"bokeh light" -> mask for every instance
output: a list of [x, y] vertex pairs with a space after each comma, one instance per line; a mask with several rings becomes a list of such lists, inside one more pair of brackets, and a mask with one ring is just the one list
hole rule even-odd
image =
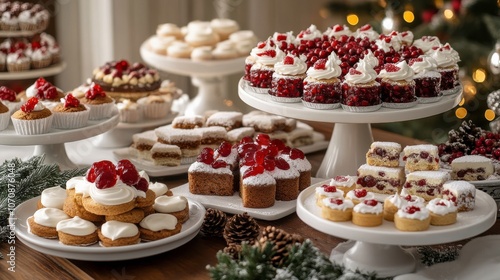
[[359, 20], [359, 17], [355, 14], [348, 14], [346, 18], [346, 19], [349, 24], [354, 26], [358, 24]]
[[412, 23], [414, 21], [415, 17], [412, 11], [405, 11], [403, 14], [403, 19], [408, 23]]
[[479, 68], [475, 70], [472, 76], [473, 80], [477, 83], [483, 83], [486, 79], [486, 73], [485, 69]]
[[465, 108], [461, 107], [460, 107], [456, 109], [455, 113], [456, 117], [460, 119], [464, 119], [467, 115], [467, 110]]
[[486, 109], [488, 110], [485, 110], [485, 114], [484, 115], [486, 120], [490, 121], [494, 120], [496, 116], [494, 111], [490, 109]]

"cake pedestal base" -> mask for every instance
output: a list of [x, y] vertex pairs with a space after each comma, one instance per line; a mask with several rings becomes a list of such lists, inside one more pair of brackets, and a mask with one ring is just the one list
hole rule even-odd
[[234, 106], [232, 101], [224, 99], [222, 94], [224, 89], [223, 88], [224, 82], [223, 77], [194, 77], [194, 75], [191, 79], [193, 85], [198, 87], [198, 94], [191, 101], [187, 106], [185, 111], [185, 115], [204, 115], [206, 111], [213, 110], [217, 110], [224, 111], [233, 110], [231, 111], [238, 110]]
[[61, 170], [66, 170], [78, 168], [78, 166], [71, 161], [68, 156], [66, 152], [65, 145], [63, 142], [58, 144], [36, 145], [34, 151], [33, 156], [45, 155], [44, 162], [46, 164], [57, 164]]

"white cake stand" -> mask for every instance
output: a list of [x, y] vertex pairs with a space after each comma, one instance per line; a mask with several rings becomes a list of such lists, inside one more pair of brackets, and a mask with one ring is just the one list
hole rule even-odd
[[34, 78], [52, 76], [61, 73], [66, 67], [66, 62], [62, 61], [60, 62], [49, 66], [44, 68], [27, 70], [28, 71], [10, 72], [0, 72], [0, 80], [17, 80]]
[[72, 162], [68, 157], [64, 143], [71, 142], [88, 138], [104, 133], [113, 128], [119, 123], [119, 114], [117, 109], [115, 108], [110, 118], [104, 120], [94, 121], [89, 121], [87, 126], [80, 128], [67, 130], [57, 129], [53, 129], [48, 133], [36, 135], [17, 135], [12, 124], [12, 122], [6, 130], [0, 132], [0, 145], [21, 146], [35, 146], [33, 156], [40, 155], [45, 155], [45, 163], [50, 164], [57, 163], [62, 170], [77, 168], [77, 165]]
[[331, 123], [335, 123], [330, 142], [324, 158], [317, 172], [316, 177], [321, 178], [331, 178], [337, 175], [355, 175], [359, 166], [366, 162], [365, 154], [373, 141], [370, 123], [384, 123], [417, 119], [439, 114], [455, 107], [462, 98], [461, 93], [445, 96], [438, 102], [426, 104], [419, 104], [415, 107], [404, 109], [398, 109], [382, 108], [376, 112], [358, 113], [348, 112], [341, 109], [323, 110], [318, 110], [307, 108], [301, 103], [279, 103], [271, 100], [270, 95], [252, 92], [247, 86], [244, 80], [240, 79], [238, 86], [239, 97], [247, 104], [257, 109], [282, 116], [305, 120]]
[[245, 57], [233, 59], [202, 61], [194, 61], [190, 59], [174, 58], [163, 55], [156, 54], [148, 49], [147, 45], [148, 39], [140, 46], [140, 52], [141, 56], [147, 64], [160, 70], [180, 75], [190, 76], [193, 85], [198, 87], [198, 93], [196, 97], [191, 100], [186, 109], [185, 115], [193, 115], [195, 114], [202, 115], [209, 110], [234, 110], [232, 102], [226, 102], [221, 94], [223, 90], [224, 76], [241, 72], [244, 70], [244, 65]]
[[456, 224], [445, 226], [430, 226], [429, 230], [418, 232], [405, 232], [397, 230], [392, 222], [384, 221], [382, 225], [377, 227], [363, 227], [355, 225], [351, 222], [331, 222], [321, 217], [321, 209], [316, 205], [315, 188], [327, 181], [323, 181], [308, 188], [301, 192], [297, 200], [297, 214], [302, 221], [317, 230], [333, 236], [356, 241], [352, 247], [345, 252], [341, 258], [333, 258], [332, 250], [332, 261], [340, 262], [347, 268], [354, 271], [359, 270], [365, 273], [376, 272], [378, 277], [388, 277], [413, 272], [416, 266], [416, 261], [413, 256], [401, 248], [400, 245], [409, 246], [441, 244], [461, 240], [475, 236], [489, 229], [496, 221], [497, 206], [492, 197], [477, 189], [474, 210], [469, 212], [459, 212]]

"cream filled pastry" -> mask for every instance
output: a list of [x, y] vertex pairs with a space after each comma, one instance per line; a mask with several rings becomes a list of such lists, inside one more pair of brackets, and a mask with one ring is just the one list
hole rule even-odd
[[158, 196], [155, 200], [153, 207], [156, 212], [169, 214], [173, 215], [182, 223], [186, 221], [189, 217], [189, 207], [188, 202], [185, 197], [181, 196]]
[[62, 220], [57, 224], [56, 229], [58, 233], [58, 237], [61, 243], [68, 245], [83, 246], [87, 246], [96, 243], [98, 240], [97, 227], [91, 222], [83, 219], [77, 216], [76, 216], [71, 219]]
[[99, 238], [102, 246], [106, 247], [121, 246], [127, 245], [136, 244], [140, 242], [140, 236], [138, 227], [135, 224], [116, 221], [106, 221], [101, 227], [98, 231]]
[[146, 216], [140, 223], [139, 228], [142, 240], [150, 241], [148, 240], [156, 240], [168, 237], [176, 234], [181, 231], [182, 225], [174, 215], [161, 213], [157, 213]]

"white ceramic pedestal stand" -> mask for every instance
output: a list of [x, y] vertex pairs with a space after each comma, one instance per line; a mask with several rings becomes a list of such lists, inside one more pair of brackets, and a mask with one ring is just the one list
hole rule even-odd
[[208, 110], [238, 110], [234, 108], [234, 102], [225, 102], [224, 97], [221, 93], [224, 91], [224, 80], [227, 75], [239, 73], [244, 71], [244, 65], [245, 57], [230, 59], [226, 59], [203, 61], [194, 61], [190, 59], [174, 58], [163, 55], [156, 54], [148, 49], [147, 40], [141, 45], [140, 52], [141, 56], [147, 64], [160, 70], [171, 73], [181, 75], [190, 76], [194, 86], [198, 87], [198, 93], [196, 97], [191, 100], [186, 109], [185, 115], [193, 115], [195, 114], [202, 115]]
[[32, 156], [45, 155], [45, 163], [50, 164], [58, 164], [62, 170], [77, 168], [77, 165], [72, 162], [68, 157], [65, 146], [65, 142], [71, 142], [88, 138], [101, 134], [115, 127], [119, 122], [119, 115], [117, 110], [115, 109], [111, 117], [107, 119], [98, 121], [90, 121], [87, 126], [80, 128], [67, 130], [53, 129], [48, 133], [36, 135], [17, 135], [11, 123], [6, 130], [0, 132], [0, 145], [21, 146], [29, 146], [36, 145]]
[[373, 140], [370, 123], [384, 123], [417, 119], [439, 114], [455, 107], [462, 98], [461, 93], [445, 96], [438, 102], [426, 104], [419, 104], [411, 108], [401, 109], [382, 108], [376, 112], [357, 113], [344, 111], [340, 108], [328, 110], [318, 110], [307, 108], [301, 103], [279, 103], [272, 100], [268, 94], [257, 93], [253, 92], [246, 86], [246, 82], [241, 79], [238, 85], [238, 92], [240, 97], [246, 104], [263, 111], [283, 116], [304, 120], [332, 123], [335, 123], [330, 142], [324, 158], [315, 177], [322, 178], [331, 178], [337, 175], [355, 175], [359, 166], [366, 162], [365, 154]]
[[491, 196], [479, 190], [476, 193], [475, 210], [468, 212], [459, 212], [456, 224], [445, 226], [430, 226], [429, 230], [418, 232], [404, 232], [396, 229], [393, 222], [383, 221], [382, 225], [375, 227], [363, 227], [355, 225], [351, 222], [331, 222], [321, 217], [321, 208], [316, 205], [315, 188], [329, 181], [324, 181], [313, 185], [300, 193], [297, 202], [297, 214], [302, 221], [319, 231], [334, 236], [355, 241], [353, 245], [348, 244], [343, 252], [333, 249], [331, 257], [332, 261], [343, 264], [348, 269], [354, 271], [359, 270], [366, 273], [376, 272], [378, 277], [388, 277], [413, 272], [416, 266], [416, 259], [410, 254], [399, 246], [406, 246], [429, 245], [445, 243], [461, 240], [475, 236], [489, 229], [496, 221], [497, 206], [495, 202]]

